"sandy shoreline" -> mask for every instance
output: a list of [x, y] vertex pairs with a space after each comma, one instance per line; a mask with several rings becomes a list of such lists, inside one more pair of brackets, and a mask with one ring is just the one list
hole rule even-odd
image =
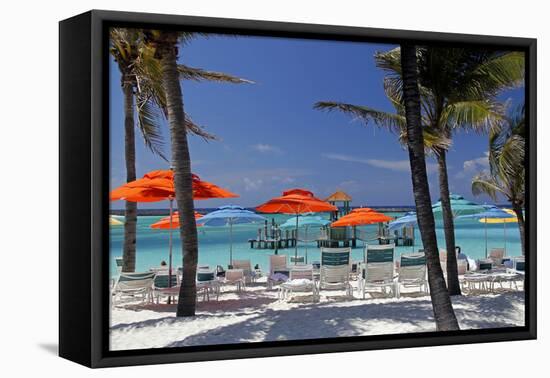
[[[278, 301], [277, 290], [265, 290], [265, 283], [257, 283], [238, 294], [232, 286], [225, 287], [219, 301], [199, 302], [195, 318], [175, 318], [175, 305], [159, 304], [144, 304], [128, 302], [112, 307], [110, 336], [111, 350], [118, 350], [220, 344], [300, 339], [306, 339], [435, 331], [430, 297], [406, 291], [400, 299], [386, 298], [378, 293], [364, 300], [345, 298], [344, 293], [336, 291], [322, 291], [320, 303], [312, 303], [310, 295], [298, 292], [290, 301]], [[479, 293], [453, 298], [453, 306], [461, 329], [475, 329], [520, 326], [524, 325], [524, 291], [501, 290], [495, 294]]]

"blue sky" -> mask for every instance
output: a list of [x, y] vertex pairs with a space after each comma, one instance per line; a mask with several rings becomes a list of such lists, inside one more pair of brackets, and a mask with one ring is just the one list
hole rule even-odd
[[[196, 137], [189, 137], [193, 171], [202, 178], [238, 193], [237, 199], [197, 201], [196, 207], [215, 207], [229, 202], [245, 206], [256, 206], [292, 187], [308, 188], [322, 198], [341, 188], [353, 197], [352, 205], [413, 205], [413, 199], [407, 152], [397, 142], [396, 136], [371, 125], [367, 126], [340, 113], [324, 113], [312, 108], [316, 101], [332, 100], [365, 105], [388, 111], [393, 110], [383, 91], [383, 71], [375, 67], [373, 53], [396, 47], [391, 45], [259, 37], [214, 37], [198, 38], [180, 49], [180, 61], [190, 66], [228, 73], [252, 80], [256, 84], [235, 84], [182, 82], [185, 110], [198, 123], [221, 140], [208, 142]], [[487, 167], [487, 136], [470, 133], [457, 134], [448, 156], [449, 174], [451, 191], [481, 203], [491, 201], [486, 197], [473, 197], [470, 188], [471, 177]], [[110, 71], [111, 187], [115, 187], [125, 182], [124, 150], [123, 105], [119, 71], [115, 63], [111, 62]], [[150, 170], [168, 168], [169, 164], [147, 150], [137, 132], [136, 149], [138, 178]], [[428, 169], [433, 202], [439, 198], [435, 161], [429, 158]], [[523, 100], [523, 89], [502, 93], [502, 99], [511, 98], [515, 104]], [[139, 208], [165, 208], [167, 203], [139, 204]], [[169, 157], [168, 126], [163, 122], [163, 132], [166, 142], [165, 149]], [[112, 203], [113, 208], [122, 208], [123, 202]]]

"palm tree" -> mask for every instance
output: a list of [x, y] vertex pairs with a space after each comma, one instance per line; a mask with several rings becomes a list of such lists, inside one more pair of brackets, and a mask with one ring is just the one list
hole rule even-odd
[[[162, 135], [160, 131], [160, 120], [158, 109], [167, 117], [166, 95], [162, 86], [162, 74], [159, 61], [154, 57], [154, 49], [144, 43], [143, 33], [139, 29], [113, 28], [110, 33], [111, 54], [118, 65], [121, 75], [121, 85], [124, 96], [125, 134], [125, 158], [127, 177], [127, 182], [135, 180], [136, 176], [135, 134], [134, 130], [135, 124], [134, 117], [136, 113], [138, 121], [137, 125], [141, 133], [146, 146], [155, 154], [166, 160], [163, 150]], [[130, 272], [135, 271], [136, 231], [137, 215], [137, 203], [127, 201], [125, 205], [125, 228], [123, 250], [123, 271]], [[223, 73], [210, 71], [178, 64], [179, 79], [185, 80], [226, 82], [238, 84], [253, 82]], [[186, 113], [185, 120], [187, 128], [192, 134], [200, 136], [206, 140], [216, 138], [194, 123]]]
[[418, 221], [427, 261], [430, 292], [436, 327], [438, 331], [458, 330], [459, 327], [446, 286], [440, 263], [435, 230], [435, 223], [432, 211], [430, 194], [426, 168], [421, 116], [421, 100], [418, 83], [417, 70], [416, 49], [414, 45], [402, 45], [401, 49], [403, 102], [405, 106], [405, 111], [407, 127], [407, 141], [411, 170], [411, 174]]
[[498, 193], [505, 196], [512, 206], [514, 212], [517, 216], [521, 242], [522, 254], [525, 255], [525, 222], [523, 211], [525, 199], [525, 124], [524, 107], [521, 107], [508, 121], [506, 127], [490, 135], [489, 142], [489, 172], [478, 174], [472, 181], [472, 191], [474, 195], [487, 194], [496, 202]]
[[[460, 295], [460, 288], [456, 261], [453, 214], [450, 204], [446, 156], [449, 149], [454, 131], [458, 129], [468, 129], [480, 132], [490, 130], [497, 127], [502, 118], [502, 107], [494, 99], [499, 90], [521, 83], [523, 76], [523, 54], [488, 52], [469, 49], [429, 48], [417, 48], [418, 71], [421, 99], [421, 119], [426, 145], [437, 159], [438, 165], [440, 193], [447, 253], [447, 272], [449, 292], [453, 295]], [[398, 133], [402, 144], [406, 139], [403, 121], [402, 77], [401, 73], [400, 48], [383, 53], [377, 53], [375, 57], [377, 65], [389, 72], [383, 81], [386, 95], [396, 109], [397, 114], [389, 113], [363, 106], [333, 102], [321, 102], [316, 104], [316, 108], [329, 109], [338, 109], [359, 117], [367, 124], [372, 121], [377, 125]]]
[[[125, 148], [126, 182], [136, 180], [135, 151], [135, 135], [134, 130], [135, 124], [134, 115], [136, 111], [134, 103], [134, 99], [138, 84], [139, 73], [136, 69], [136, 63], [140, 58], [140, 33], [134, 29], [111, 29], [110, 36], [111, 47], [110, 52], [117, 64], [121, 74], [121, 85], [124, 96], [124, 114]], [[126, 201], [125, 206], [124, 240], [123, 247], [123, 265], [122, 270], [126, 272], [135, 272], [136, 231], [137, 217], [137, 203]], [[150, 105], [145, 101], [138, 109], [138, 124], [147, 145], [156, 153], [162, 156], [162, 144], [158, 124], [148, 111]]]
[[[160, 65], [161, 79], [160, 83], [166, 100], [166, 113], [169, 125], [171, 143], [172, 163], [174, 174], [176, 201], [180, 217], [180, 237], [182, 241], [183, 269], [183, 276], [179, 294], [176, 317], [195, 316], [196, 296], [196, 275], [198, 255], [198, 242], [194, 211], [194, 206], [192, 190], [192, 179], [190, 153], [187, 137], [188, 132], [193, 132], [186, 120], [183, 103], [182, 90], [179, 80], [185, 76], [177, 62], [179, 51], [178, 46], [180, 42], [185, 43], [194, 37], [196, 33], [190, 33], [170, 31], [144, 30], [146, 45], [153, 49], [154, 55]], [[206, 71], [194, 71], [194, 78], [200, 77]], [[243, 82], [250, 82], [239, 79]]]

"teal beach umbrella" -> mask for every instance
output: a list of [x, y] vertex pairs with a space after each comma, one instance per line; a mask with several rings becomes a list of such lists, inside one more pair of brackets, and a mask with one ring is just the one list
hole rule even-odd
[[[455, 218], [460, 215], [463, 215], [479, 213], [484, 211], [485, 207], [474, 202], [467, 200], [461, 195], [451, 194], [450, 197], [451, 207], [453, 215]], [[442, 212], [441, 200], [432, 205], [432, 212], [436, 215], [440, 215]]]

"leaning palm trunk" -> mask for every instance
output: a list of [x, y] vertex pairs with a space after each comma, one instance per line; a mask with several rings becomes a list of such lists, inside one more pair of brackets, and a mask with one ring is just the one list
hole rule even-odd
[[196, 274], [198, 255], [198, 245], [197, 232], [194, 214], [191, 165], [185, 122], [185, 117], [177, 63], [177, 49], [178, 35], [174, 32], [161, 32], [159, 48], [159, 53], [161, 58], [162, 82], [166, 96], [169, 126], [171, 138], [172, 161], [174, 172], [175, 189], [177, 206], [180, 216], [180, 237], [182, 241], [183, 273], [176, 314], [178, 317], [195, 315], [196, 298]]
[[440, 264], [435, 231], [435, 223], [431, 206], [431, 201], [426, 169], [423, 137], [421, 123], [420, 98], [417, 77], [416, 49], [413, 45], [401, 45], [401, 60], [403, 83], [403, 94], [407, 125], [407, 140], [411, 170], [411, 174], [418, 222], [427, 260], [429, 286], [436, 327], [437, 331], [458, 330], [459, 328], [447, 289]]
[[523, 214], [523, 210], [520, 204], [513, 204], [513, 210], [518, 220], [518, 224], [520, 235], [521, 247], [522, 251], [522, 255], [525, 256], [525, 220]]
[[[123, 75], [123, 83], [124, 103], [125, 119], [124, 123], [125, 129], [125, 146], [126, 180], [129, 182], [136, 180], [136, 169], [135, 164], [136, 156], [135, 152], [134, 113], [134, 101], [133, 86], [131, 80], [127, 75]], [[122, 270], [125, 272], [134, 272], [136, 260], [136, 235], [137, 213], [137, 203], [126, 201], [125, 206], [124, 240], [123, 249], [123, 265]]]
[[455, 239], [453, 214], [451, 206], [448, 179], [446, 159], [446, 150], [439, 149], [436, 155], [437, 157], [439, 176], [440, 198], [441, 204], [447, 255], [446, 269], [447, 271], [447, 284], [449, 295], [461, 295], [460, 285], [458, 275], [457, 261], [455, 247]]

